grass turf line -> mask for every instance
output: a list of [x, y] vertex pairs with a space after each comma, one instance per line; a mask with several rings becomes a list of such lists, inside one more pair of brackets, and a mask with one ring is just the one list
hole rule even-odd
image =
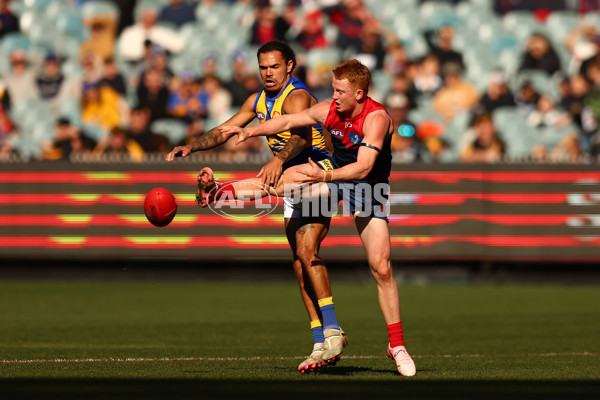
[[[384, 357], [387, 340], [384, 321], [378, 308], [375, 284], [332, 283], [337, 315], [351, 341], [340, 363], [315, 376], [304, 376], [296, 372], [296, 366], [311, 347], [310, 331], [295, 283], [145, 282], [52, 282], [0, 281], [0, 359], [8, 360], [157, 359], [169, 359], [155, 362], [35, 363], [0, 363], [0, 387], [20, 388], [22, 394], [62, 381], [64, 388], [94, 387], [102, 380], [118, 394], [128, 382], [147, 382], [137, 388], [143, 392], [148, 387], [156, 387], [156, 393], [172, 391], [175, 385], [195, 391], [197, 382], [204, 382], [205, 390], [236, 395], [257, 385], [296, 389], [298, 383], [338, 382], [349, 397], [369, 388], [352, 383], [384, 383], [387, 391], [401, 384], [415, 389], [415, 393], [437, 393], [427, 382], [441, 388], [448, 382], [456, 382], [457, 396], [463, 390], [497, 388], [492, 392], [507, 395], [515, 391], [525, 393], [529, 387], [547, 395], [597, 390], [600, 377], [598, 333], [600, 329], [600, 312], [597, 306], [600, 288], [592, 286], [400, 286], [407, 348], [415, 357], [418, 372], [416, 377], [409, 379], [398, 376], [391, 360]], [[38, 384], [33, 387], [25, 383], [32, 379]]]

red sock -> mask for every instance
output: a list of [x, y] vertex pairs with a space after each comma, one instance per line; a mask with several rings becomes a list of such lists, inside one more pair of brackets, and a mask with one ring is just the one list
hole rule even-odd
[[387, 326], [389, 337], [390, 346], [393, 348], [399, 346], [404, 346], [404, 341], [402, 323], [401, 321], [396, 323], [388, 325]]
[[220, 187], [218, 189], [215, 196], [215, 201], [217, 201], [223, 198], [226, 200], [233, 201], [236, 199], [235, 189], [231, 183], [227, 183]]

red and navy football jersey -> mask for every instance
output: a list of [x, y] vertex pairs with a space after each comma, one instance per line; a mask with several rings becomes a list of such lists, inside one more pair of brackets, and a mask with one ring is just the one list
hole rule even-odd
[[[337, 113], [335, 102], [332, 102], [325, 122], [325, 127], [330, 133], [334, 152], [332, 157], [337, 168], [356, 162], [359, 147], [364, 138], [363, 129], [364, 120], [370, 112], [382, 109], [387, 112], [384, 106], [368, 97], [361, 113], [351, 118], [346, 118], [342, 117]], [[374, 165], [368, 176], [363, 180], [372, 183], [384, 182], [387, 183], [391, 169], [391, 137], [386, 139]]]

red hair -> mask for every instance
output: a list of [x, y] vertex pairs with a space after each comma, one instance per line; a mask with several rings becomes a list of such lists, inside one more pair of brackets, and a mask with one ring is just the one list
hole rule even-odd
[[336, 79], [340, 80], [347, 79], [351, 86], [357, 89], [362, 89], [365, 95], [367, 94], [371, 79], [371, 74], [368, 68], [355, 58], [344, 63], [333, 69], [333, 73]]

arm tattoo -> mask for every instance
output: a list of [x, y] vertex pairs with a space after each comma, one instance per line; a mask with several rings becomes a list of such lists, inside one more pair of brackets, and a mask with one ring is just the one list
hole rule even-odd
[[297, 135], [291, 135], [286, 144], [283, 148], [276, 156], [285, 163], [285, 162], [289, 161], [298, 155], [303, 150], [304, 146], [304, 139]]
[[227, 139], [221, 134], [217, 128], [213, 128], [203, 134], [192, 142], [191, 147], [192, 152], [204, 150], [208, 150], [216, 147], [224, 143]]

